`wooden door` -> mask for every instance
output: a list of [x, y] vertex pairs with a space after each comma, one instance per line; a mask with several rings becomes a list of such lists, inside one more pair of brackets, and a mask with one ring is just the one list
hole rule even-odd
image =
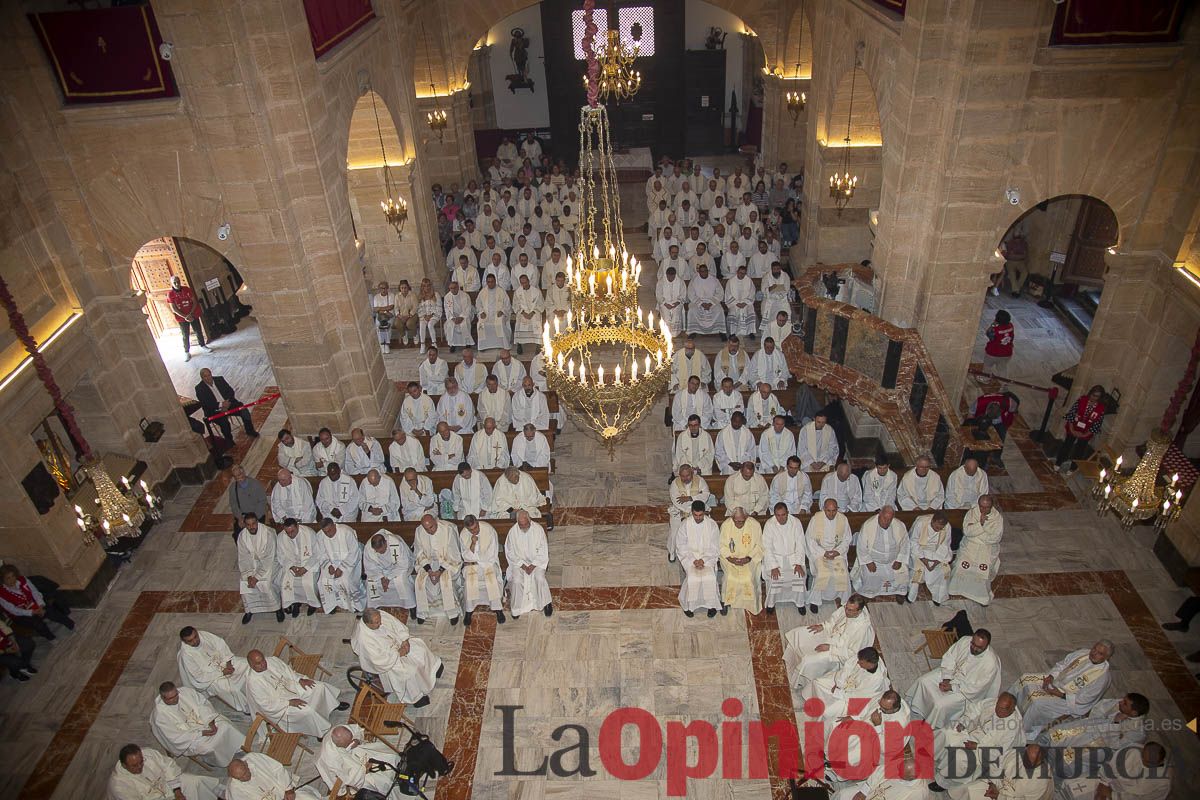
[[160, 338], [166, 335], [178, 335], [178, 327], [167, 300], [171, 277], [178, 275], [185, 286], [189, 283], [173, 238], [165, 237], [147, 243], [135, 255], [131, 271], [133, 288], [145, 292], [147, 296], [146, 310], [150, 327], [155, 337]]
[[1105, 257], [1107, 248], [1117, 244], [1118, 230], [1116, 216], [1104, 202], [1091, 197], [1083, 197], [1066, 255], [1061, 282], [1095, 287], [1103, 284], [1106, 266]]

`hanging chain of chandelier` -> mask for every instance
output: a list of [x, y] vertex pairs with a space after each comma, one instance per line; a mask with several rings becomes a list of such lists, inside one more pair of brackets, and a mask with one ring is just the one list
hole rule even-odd
[[440, 106], [433, 76], [432, 66], [433, 54], [429, 44], [427, 30], [422, 23], [422, 29], [425, 46], [430, 90], [430, 94], [433, 100], [434, 109], [426, 113], [427, 124], [436, 135], [439, 142], [444, 141], [444, 132], [448, 124], [448, 112]]
[[[795, 125], [808, 100], [805, 92], [796, 90], [789, 90], [785, 95], [786, 108], [791, 116]], [[793, 80], [800, 81], [800, 76], [803, 48], [804, 6], [803, 1], [800, 6], [798, 14], [800, 21], [798, 39], [796, 68]]]
[[376, 95], [373, 90], [368, 89], [371, 95], [372, 106], [381, 152], [385, 197], [380, 203], [386, 222], [396, 230], [399, 239], [402, 240], [402, 232], [408, 217], [408, 210], [406, 201], [400, 197], [393, 181], [387, 156], [376, 101]]
[[830, 176], [830, 196], [834, 199], [837, 210], [839, 214], [846, 206], [853, 195], [858, 182], [858, 176], [852, 175], [849, 169], [849, 157], [851, 145], [851, 129], [853, 114], [854, 98], [856, 79], [859, 63], [856, 57], [852, 73], [850, 96], [846, 130], [844, 140], [842, 164], [840, 172], [836, 172]]

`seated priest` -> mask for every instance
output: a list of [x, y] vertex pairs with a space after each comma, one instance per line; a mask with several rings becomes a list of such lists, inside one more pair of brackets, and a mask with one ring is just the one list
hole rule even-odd
[[712, 398], [701, 385], [701, 381], [699, 375], [691, 375], [688, 379], [685, 389], [674, 394], [671, 407], [671, 417], [673, 428], [676, 432], [684, 430], [687, 420], [693, 415], [699, 416], [702, 428], [712, 428], [713, 410]]
[[705, 503], [699, 499], [692, 502], [691, 515], [677, 528], [675, 550], [684, 575], [679, 594], [679, 601], [687, 617], [693, 617], [696, 610], [705, 609], [709, 618], [713, 618], [723, 606], [720, 598], [717, 574], [720, 551], [720, 532], [715, 521], [708, 515]]
[[[1007, 692], [1002, 692], [995, 698], [986, 698], [969, 703], [961, 718], [934, 730], [934, 760], [937, 788], [951, 788], [964, 785], [978, 779], [983, 771], [983, 762], [976, 754], [991, 751], [1003, 752], [1023, 746], [1025, 741], [1021, 715], [1014, 696]], [[976, 756], [967, 756], [966, 750], [975, 750]]]
[[861, 476], [862, 498], [862, 511], [876, 512], [885, 505], [890, 505], [897, 509], [896, 496], [898, 480], [895, 472], [890, 468], [890, 464], [885, 454], [880, 452], [876, 455], [874, 468], [866, 472]]
[[353, 478], [343, 472], [337, 463], [328, 465], [327, 476], [319, 483], [316, 498], [317, 511], [321, 518], [331, 517], [339, 522], [352, 523], [358, 521], [361, 499], [357, 484]]
[[321, 535], [316, 537], [322, 556], [323, 564], [318, 581], [318, 588], [323, 609], [326, 614], [334, 614], [339, 607], [356, 614], [365, 607], [365, 588], [362, 581], [362, 547], [353, 529], [326, 517], [321, 524]]
[[810, 513], [813, 499], [811, 483], [807, 474], [801, 470], [800, 459], [796, 456], [792, 456], [787, 459], [784, 470], [777, 473], [771, 480], [769, 502], [773, 506], [779, 503], [784, 503], [789, 514]]
[[707, 482], [688, 463], [679, 465], [676, 476], [670, 483], [668, 488], [669, 504], [667, 508], [668, 518], [667, 552], [669, 561], [675, 561], [676, 557], [675, 545], [677, 531], [686, 519], [690, 518], [693, 501], [702, 501], [707, 507], [711, 494]]
[[225, 641], [215, 634], [187, 625], [180, 630], [181, 645], [177, 654], [177, 666], [182, 682], [209, 697], [217, 697], [240, 713], [249, 713], [249, 707], [246, 697], [246, 683], [249, 667], [245, 658], [234, 656]]
[[1004, 531], [1004, 519], [998, 510], [994, 508], [992, 495], [982, 495], [974, 507], [965, 513], [963, 525], [964, 536], [957, 549], [948, 587], [949, 594], [965, 597], [982, 605], [987, 605], [993, 597], [992, 584], [998, 571], [1000, 560], [1000, 546]]
[[962, 786], [947, 789], [946, 793], [950, 800], [1020, 800], [1040, 800], [1051, 796], [1054, 789], [1050, 770], [1043, 767], [1048, 753], [1037, 744], [1028, 744], [1022, 747], [1007, 751], [1000, 756], [999, 763], [990, 765], [988, 777], [981, 777]]
[[701, 426], [701, 419], [697, 414], [688, 419], [686, 429], [676, 436], [673, 458], [673, 467], [677, 472], [683, 464], [689, 464], [700, 474], [712, 474], [714, 465], [714, 447], [713, 438]]
[[1059, 778], [1069, 778], [1079, 773], [1079, 764], [1089, 756], [1082, 748], [1106, 748], [1112, 752], [1145, 742], [1150, 702], [1143, 694], [1130, 692], [1121, 697], [1099, 700], [1084, 717], [1072, 717], [1049, 727], [1038, 737], [1037, 743], [1060, 750], [1055, 766]]
[[803, 471], [824, 471], [833, 468], [837, 462], [840, 451], [836, 435], [832, 427], [828, 425], [828, 418], [825, 410], [818, 410], [811, 421], [802, 428], [798, 436], [798, 454]]
[[412, 551], [404, 540], [386, 529], [381, 529], [372, 536], [363, 552], [363, 567], [366, 585], [366, 603], [368, 608], [403, 608], [409, 610], [410, 618], [416, 616], [415, 581], [414, 576], [414, 559]]
[[839, 511], [844, 513], [861, 511], [862, 501], [862, 492], [860, 480], [851, 472], [849, 464], [843, 459], [838, 461], [834, 470], [825, 474], [822, 480], [820, 491], [820, 496], [822, 503], [829, 498], [835, 500]]
[[332, 435], [331, 431], [323, 426], [318, 432], [318, 441], [312, 448], [314, 463], [315, 476], [323, 476], [327, 474], [328, 465], [335, 463], [342, 467], [345, 459], [346, 445]]
[[832, 600], [841, 605], [850, 595], [850, 580], [847, 556], [852, 537], [852, 533], [846, 516], [838, 511], [836, 499], [823, 500], [821, 513], [814, 514], [808, 524], [805, 535], [807, 555], [812, 579], [809, 589], [809, 610], [816, 614], [821, 603]]
[[750, 394], [746, 402], [746, 412], [747, 423], [752, 427], [764, 427], [770, 425], [774, 417], [783, 414], [782, 406], [772, 391], [770, 384], [764, 381], [759, 381], [756, 386], [756, 391]]
[[975, 505], [979, 497], [989, 493], [989, 482], [987, 474], [980, 466], [976, 458], [968, 456], [959, 467], [950, 474], [946, 484], [944, 506], [948, 509], [969, 509]]
[[[508, 440], [504, 432], [498, 429], [495, 418], [488, 416], [483, 421], [482, 426], [472, 437], [466, 460], [476, 469], [503, 469], [510, 465], [510, 450]], [[495, 377], [490, 378], [494, 383]]]
[[474, 404], [468, 394], [460, 388], [458, 380], [452, 376], [446, 379], [446, 391], [437, 401], [438, 427], [444, 422], [451, 431], [458, 434], [471, 432], [475, 428], [476, 422]]
[[241, 749], [246, 735], [215, 710], [210, 701], [194, 689], [167, 681], [160, 684], [151, 715], [150, 724], [156, 739], [174, 756], [186, 756], [196, 758], [210, 767], [224, 768]]
[[762, 597], [760, 568], [763, 559], [762, 528], [758, 521], [751, 517], [743, 506], [735, 506], [720, 528], [720, 556], [722, 576], [722, 614], [727, 614], [730, 607], [743, 609], [754, 615], [762, 611]]
[[374, 608], [367, 608], [352, 632], [351, 646], [364, 671], [378, 675], [388, 696], [389, 702], [402, 703], [419, 708], [428, 705], [430, 692], [444, 670], [443, 661], [431, 652], [423, 640], [411, 636], [406, 625], [393, 615]]
[[247, 682], [247, 692], [252, 712], [261, 714], [285, 732], [324, 737], [331, 727], [329, 716], [333, 711], [343, 711], [349, 708], [349, 703], [339, 703], [337, 691], [329, 684], [306, 677], [296, 672], [287, 663], [276, 657], [268, 657], [255, 648], [246, 655], [251, 670]]
[[260, 524], [253, 512], [243, 516], [244, 528], [238, 535], [237, 544], [238, 572], [240, 577], [239, 588], [245, 613], [242, 618], [242, 624], [247, 624], [255, 613], [275, 613], [277, 621], [282, 622], [284, 617], [278, 584], [279, 580], [279, 566], [276, 559], [277, 531]]
[[508, 467], [497, 480], [493, 488], [491, 508], [487, 516], [496, 519], [515, 519], [518, 511], [524, 510], [533, 517], [542, 517], [540, 506], [545, 503], [545, 498], [530, 475], [515, 467]]
[[950, 562], [953, 556], [950, 546], [951, 530], [947, 517], [941, 511], [923, 515], [914, 520], [910, 535], [909, 549], [910, 555], [910, 584], [907, 598], [908, 602], [915, 602], [922, 582], [927, 586], [935, 606], [945, 602], [949, 596], [948, 584], [950, 573]]
[[792, 685], [799, 687], [834, 670], [841, 664], [875, 641], [875, 633], [865, 597], [854, 594], [824, 622], [795, 628], [786, 633], [784, 659]]
[[457, 533], [452, 524], [427, 513], [422, 517], [414, 535], [414, 557], [416, 569], [415, 589], [417, 602], [417, 623], [421, 624], [430, 617], [443, 616], [449, 618], [451, 625], [457, 625], [460, 614], [460, 607], [458, 599], [462, 560]]
[[300, 524], [294, 517], [283, 520], [282, 530], [276, 535], [276, 560], [279, 566], [279, 589], [282, 608], [289, 611], [294, 618], [298, 617], [300, 606], [307, 605], [307, 615], [311, 616], [321, 606], [317, 583], [324, 560], [324, 550], [317, 538], [317, 534], [310, 526]]
[[991, 646], [991, 635], [988, 630], [980, 628], [971, 636], [958, 639], [945, 653], [938, 668], [928, 672], [918, 679], [910, 691], [909, 700], [915, 718], [923, 719], [935, 728], [941, 728], [957, 720], [973, 702], [995, 698], [1000, 691], [1001, 661]]
[[1166, 800], [1171, 794], [1171, 771], [1164, 746], [1154, 740], [1137, 747], [1128, 747], [1116, 754], [1116, 764], [1110, 769], [1105, 769], [1100, 777], [1083, 777], [1060, 781], [1058, 795], [1066, 800]]
[[405, 521], [419, 521], [426, 513], [436, 513], [438, 509], [438, 496], [433, 488], [431, 479], [425, 475], [419, 474], [416, 469], [409, 467], [404, 472], [398, 487], [398, 492], [401, 503], [402, 516]]
[[1085, 716], [1101, 698], [1111, 679], [1110, 660], [1115, 648], [1109, 639], [1100, 639], [1089, 648], [1076, 650], [1066, 655], [1045, 674], [1027, 673], [1020, 676], [1008, 690], [1016, 696], [1023, 718], [1024, 729], [1029, 740], [1035, 740], [1046, 726], [1063, 718]]
[[354, 428], [351, 433], [351, 443], [347, 445], [344, 460], [345, 472], [352, 476], [363, 476], [371, 469], [385, 470], [385, 461], [382, 447], [375, 437], [366, 436], [362, 428]]
[[[531, 469], [548, 468], [550, 464], [550, 447], [546, 436], [538, 430], [533, 423], [526, 423], [523, 427], [521, 435], [515, 436], [512, 443], [510, 457], [512, 465], [525, 470]], [[500, 466], [508, 466], [508, 462]]]
[[481, 605], [487, 605], [495, 614], [498, 623], [504, 623], [506, 618], [503, 609], [504, 587], [504, 575], [499, 562], [499, 538], [494, 526], [469, 515], [463, 519], [463, 527], [459, 532], [459, 542], [462, 559], [462, 578], [465, 616], [463, 625], [470, 626], [474, 611]]
[[748, 514], [767, 514], [769, 490], [763, 476], [755, 471], [753, 461], [743, 461], [737, 473], [729, 476], [725, 483], [724, 504], [728, 512], [741, 506]]
[[897, 501], [901, 509], [906, 511], [917, 510], [934, 510], [944, 508], [945, 493], [941, 477], [932, 468], [932, 460], [927, 456], [922, 456], [917, 459], [915, 467], [904, 475], [899, 482], [897, 489]]
[[[464, 519], [468, 516], [480, 516], [491, 507], [492, 486], [483, 471], [474, 469], [469, 463], [464, 461], [460, 464], [449, 493], [455, 519]], [[446, 495], [448, 490], [443, 490], [441, 494]]]
[[117, 763], [113, 768], [107, 786], [108, 800], [215, 800], [222, 795], [222, 789], [219, 778], [182, 772], [175, 760], [151, 748], [141, 748], [135, 744], [127, 744], [120, 749]]
[[552, 616], [553, 610], [550, 591], [545, 574], [549, 562], [548, 545], [544, 528], [531, 517], [524, 508], [516, 512], [514, 525], [509, 529], [504, 546], [508, 569], [506, 577], [508, 586], [510, 610], [514, 619], [531, 611], [541, 610], [547, 618]]
[[280, 469], [277, 474], [277, 481], [271, 492], [270, 511], [272, 519], [277, 521], [291, 517], [303, 522], [314, 522], [317, 518], [317, 511], [314, 501], [312, 489], [308, 481], [303, 478], [297, 479], [288, 469]]
[[358, 487], [360, 518], [362, 522], [379, 522], [398, 521], [402, 519], [400, 510], [401, 504], [399, 496], [394, 480], [379, 469], [372, 468]]
[[857, 707], [856, 701], [869, 700], [880, 695], [891, 686], [886, 667], [875, 647], [868, 646], [863, 648], [842, 663], [835, 671], [809, 681], [801, 692], [805, 700], [816, 698], [824, 703], [824, 718], [827, 725], [847, 715], [852, 706]]
[[733, 412], [730, 424], [716, 435], [715, 456], [721, 474], [729, 475], [739, 471], [744, 462], [750, 463], [753, 469], [757, 459], [757, 444], [752, 433], [745, 423], [745, 416], [740, 412]]
[[804, 529], [799, 520], [789, 514], [788, 506], [783, 502], [775, 502], [772, 516], [763, 527], [763, 547], [762, 574], [766, 587], [765, 605], [768, 613], [773, 615], [776, 603], [787, 602], [794, 604], [801, 616], [806, 616], [806, 584], [807, 578]]
[[909, 583], [910, 542], [907, 528], [901, 520], [897, 519], [892, 505], [885, 505], [878, 513], [864, 522], [855, 539], [856, 551], [856, 562], [851, 574], [852, 583], [856, 591], [870, 598], [890, 595], [898, 597], [901, 603], [906, 602]]
[[[345, 724], [334, 727], [322, 743], [316, 764], [317, 770], [322, 780], [330, 787], [339, 781], [349, 797], [393, 797], [390, 791], [394, 781], [395, 773], [391, 768], [377, 769], [370, 763], [374, 761], [396, 766], [402, 757], [394, 750], [379, 740], [367, 742], [364, 729], [356, 724]], [[373, 794], [359, 794], [365, 790]]]
[[230, 761], [227, 770], [229, 779], [225, 787], [225, 800], [324, 800], [322, 795], [310, 786], [304, 785], [285, 767], [273, 758], [263, 753], [248, 752]]

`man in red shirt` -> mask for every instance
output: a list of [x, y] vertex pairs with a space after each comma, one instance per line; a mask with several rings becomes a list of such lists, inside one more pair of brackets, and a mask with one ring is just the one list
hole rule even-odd
[[200, 321], [197, 316], [199, 308], [196, 296], [191, 288], [183, 285], [179, 276], [175, 275], [171, 279], [171, 288], [167, 294], [168, 303], [180, 327], [185, 353], [185, 361], [190, 361], [190, 332], [194, 332], [201, 348], [207, 352], [212, 352], [205, 340]]
[[[1011, 392], [1000, 392], [999, 384], [993, 383], [984, 386], [984, 394], [977, 399], [973, 411], [973, 420], [985, 420], [994, 427], [1001, 441], [1005, 441], [1008, 428], [1012, 425], [1020, 404], [1019, 398]], [[982, 465], [998, 468], [1004, 468], [1000, 450], [993, 453], [981, 452], [976, 454]]]
[[1105, 389], [1100, 385], [1096, 385], [1091, 388], [1086, 396], [1082, 396], [1070, 407], [1065, 415], [1064, 438], [1056, 457], [1056, 465], [1062, 474], [1069, 474], [1076, 469], [1073, 459], [1081, 443], [1085, 445], [1100, 431], [1106, 411], [1104, 403]]
[[993, 322], [986, 331], [987, 341], [985, 347], [984, 370], [994, 375], [1003, 377], [1007, 375], [1008, 365], [1013, 354], [1013, 347], [1015, 335], [1015, 328], [1011, 321], [1011, 315], [1005, 310], [1001, 309], [997, 311]]

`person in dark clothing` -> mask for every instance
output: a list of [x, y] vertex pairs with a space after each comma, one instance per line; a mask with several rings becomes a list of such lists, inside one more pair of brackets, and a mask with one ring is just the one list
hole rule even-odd
[[16, 622], [48, 640], [56, 638], [47, 625], [47, 620], [55, 622], [73, 631], [75, 624], [70, 617], [70, 609], [56, 601], [53, 593], [48, 591], [44, 594], [35, 583], [34, 579], [23, 576], [14, 564], [4, 564], [0, 569], [0, 608]]
[[1106, 410], [1104, 401], [1105, 391], [1102, 385], [1096, 385], [1091, 387], [1087, 395], [1079, 397], [1076, 403], [1072, 404], [1064, 416], [1064, 438], [1056, 456], [1056, 465], [1062, 473], [1069, 474], [1075, 470], [1074, 458], [1079, 451], [1084, 449], [1101, 430]]
[[[201, 380], [195, 387], [197, 399], [200, 403], [206, 418], [243, 404], [236, 398], [234, 390], [222, 376], [214, 377], [209, 369], [205, 368], [200, 371]], [[237, 412], [243, 423], [247, 436], [254, 438], [260, 436], [255, 429], [248, 408]], [[212, 420], [221, 430], [226, 440], [232, 442], [233, 438], [229, 415]]]
[[[1200, 612], [1200, 597], [1193, 595], [1185, 600], [1175, 613], [1176, 621], [1162, 624], [1162, 628], [1169, 631], [1182, 632], [1188, 632], [1192, 619]], [[1187, 661], [1195, 663], [1200, 662], [1200, 650], [1186, 656]]]
[[0, 614], [0, 663], [15, 680], [23, 682], [29, 680], [29, 673], [36, 674], [38, 670], [32, 665], [31, 661], [35, 646], [31, 637], [15, 632], [12, 621], [4, 614]]

